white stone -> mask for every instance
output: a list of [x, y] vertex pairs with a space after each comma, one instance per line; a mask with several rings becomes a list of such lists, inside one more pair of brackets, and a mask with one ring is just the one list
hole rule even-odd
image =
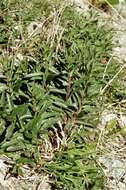
[[29, 36], [39, 34], [41, 31], [43, 24], [40, 22], [34, 21], [30, 23], [27, 28], [28, 34]]

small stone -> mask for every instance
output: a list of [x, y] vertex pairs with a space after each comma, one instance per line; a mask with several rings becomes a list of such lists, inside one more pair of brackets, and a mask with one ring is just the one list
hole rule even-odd
[[41, 31], [43, 24], [40, 22], [34, 22], [36, 21], [32, 22], [28, 25], [27, 29], [28, 33], [29, 36], [35, 34], [39, 34]]

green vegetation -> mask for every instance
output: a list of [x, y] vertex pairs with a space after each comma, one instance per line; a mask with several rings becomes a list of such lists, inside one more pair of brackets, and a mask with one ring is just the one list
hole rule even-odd
[[[0, 20], [1, 24], [0, 33], [0, 125], [0, 153], [9, 156], [14, 162], [12, 169], [12, 174], [18, 173], [19, 175], [23, 175], [21, 168], [26, 163], [29, 167], [33, 167], [40, 172], [44, 172], [50, 175], [50, 182], [53, 189], [76, 190], [98, 190], [103, 189], [104, 179], [101, 168], [97, 165], [97, 154], [96, 150], [97, 138], [97, 131], [96, 129], [100, 114], [108, 102], [117, 101], [125, 97], [125, 91], [123, 90], [123, 85], [119, 80], [115, 79], [112, 83], [108, 85], [104, 92], [100, 94], [101, 91], [118, 71], [120, 66], [114, 63], [107, 65], [109, 59], [112, 46], [111, 42], [112, 36], [111, 30], [106, 26], [100, 26], [98, 22], [98, 16], [91, 10], [87, 16], [76, 12], [73, 6], [67, 6], [61, 2], [57, 4], [46, 1], [38, 0], [15, 0], [5, 1], [0, 1]], [[27, 27], [34, 21], [43, 23], [36, 33], [37, 23], [33, 28], [33, 33], [28, 34]], [[123, 73], [121, 71], [118, 76], [123, 77]]]

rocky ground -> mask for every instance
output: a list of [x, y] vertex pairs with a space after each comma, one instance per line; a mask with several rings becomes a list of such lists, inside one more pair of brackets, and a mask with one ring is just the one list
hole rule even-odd
[[[126, 146], [125, 148], [126, 143], [126, 139], [120, 135], [113, 139], [106, 139], [106, 123], [114, 119], [115, 120], [121, 123], [121, 127], [125, 127], [126, 123], [126, 118], [123, 114], [119, 114], [120, 116], [112, 111], [108, 110], [103, 113], [103, 115], [101, 118], [100, 128], [100, 132], [98, 148], [104, 151], [103, 147], [106, 147], [107, 151], [103, 153], [99, 156], [98, 162], [102, 167], [107, 180], [106, 185], [106, 190], [125, 190], [126, 188]], [[44, 176], [36, 173], [34, 171], [30, 171], [27, 167], [23, 169], [26, 171], [26, 175], [24, 178], [20, 178], [10, 177], [8, 173], [9, 166], [10, 160], [3, 156], [0, 160], [0, 190], [24, 190], [22, 189], [29, 190], [49, 190], [50, 188], [48, 184], [48, 176]], [[114, 46], [113, 50], [112, 57], [114, 57], [119, 61], [123, 68], [125, 68], [126, 54], [126, 7], [125, 3], [121, 2], [116, 8], [113, 8], [112, 13], [105, 13], [101, 11], [99, 13], [99, 18], [100, 22], [109, 22], [110, 26], [114, 29], [115, 33], [113, 37], [113, 42]], [[77, 11], [82, 11], [85, 13], [89, 10], [89, 3], [85, 0], [86, 1], [80, 0], [71, 0], [71, 2], [74, 2], [77, 8]], [[97, 8], [93, 8], [97, 11]]]

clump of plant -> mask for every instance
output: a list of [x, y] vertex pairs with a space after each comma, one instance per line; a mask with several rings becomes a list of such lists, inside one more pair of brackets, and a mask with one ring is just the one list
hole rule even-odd
[[[108, 100], [109, 94], [100, 95], [100, 91], [115, 73], [108, 72], [103, 76], [111, 49], [111, 30], [98, 24], [98, 17], [92, 11], [86, 16], [75, 11], [74, 7], [64, 5], [59, 7], [44, 2], [43, 8], [39, 10], [39, 2], [32, 0], [32, 7], [25, 12], [25, 7], [21, 6], [21, 11], [16, 12], [16, 17], [20, 22], [22, 30], [18, 30], [18, 34], [13, 32], [12, 26], [15, 25], [15, 16], [10, 16], [12, 11], [17, 5], [17, 1], [10, 6], [5, 7], [5, 23], [8, 27], [7, 43], [5, 43], [6, 56], [2, 55], [2, 68], [0, 76], [0, 150], [1, 154], [5, 154], [13, 159], [14, 165], [12, 173], [17, 173], [22, 175], [21, 167], [25, 164], [50, 174], [50, 179], [53, 189], [62, 189], [66, 190], [79, 189], [91, 190], [102, 189], [103, 185], [103, 176], [101, 171], [96, 162], [96, 155], [95, 148], [97, 140], [95, 131], [99, 117], [104, 101]], [[43, 24], [40, 32], [34, 35], [29, 38], [26, 29], [29, 22], [35, 19], [34, 11], [35, 10], [37, 22], [42, 20]], [[110, 84], [107, 89], [109, 88], [112, 94], [116, 88]], [[16, 46], [14, 41], [20, 36], [19, 44]], [[26, 6], [31, 5], [31, 1], [28, 1]], [[9, 19], [13, 25], [9, 26]], [[12, 49], [12, 45], [16, 47]]]

